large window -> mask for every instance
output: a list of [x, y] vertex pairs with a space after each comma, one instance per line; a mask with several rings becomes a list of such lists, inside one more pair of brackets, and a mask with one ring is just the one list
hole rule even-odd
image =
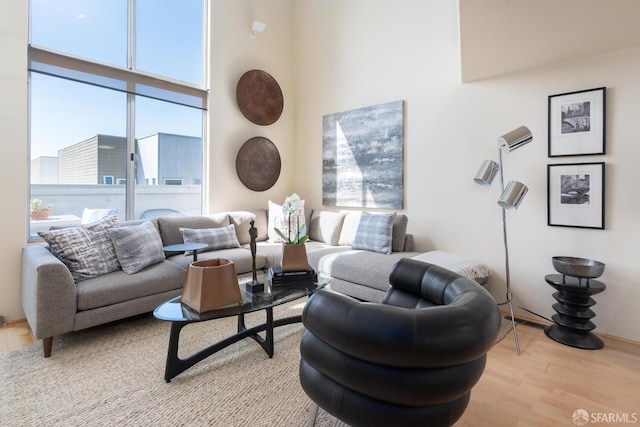
[[81, 222], [85, 209], [117, 209], [121, 220], [143, 218], [165, 214], [196, 214], [202, 211], [202, 187], [204, 126], [207, 92], [204, 84], [207, 0], [31, 0], [31, 44], [29, 48], [30, 88], [30, 156], [31, 172], [30, 199], [39, 199], [51, 207], [49, 219], [30, 220], [30, 235], [54, 225], [67, 225]]

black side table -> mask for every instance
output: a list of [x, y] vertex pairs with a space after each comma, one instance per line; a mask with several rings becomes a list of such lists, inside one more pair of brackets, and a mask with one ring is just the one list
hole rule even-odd
[[582, 349], [599, 349], [604, 346], [604, 342], [592, 332], [597, 326], [590, 320], [597, 315], [589, 308], [597, 304], [591, 296], [604, 291], [606, 287], [603, 283], [593, 279], [588, 280], [560, 274], [545, 275], [546, 282], [557, 290], [553, 295], [557, 302], [552, 306], [556, 313], [551, 317], [555, 324], [545, 327], [545, 333], [552, 339], [563, 344]]
[[165, 252], [187, 252], [191, 251], [193, 256], [193, 262], [197, 261], [197, 252], [202, 249], [206, 248], [209, 245], [201, 243], [185, 243], [181, 244], [176, 244], [162, 247]]

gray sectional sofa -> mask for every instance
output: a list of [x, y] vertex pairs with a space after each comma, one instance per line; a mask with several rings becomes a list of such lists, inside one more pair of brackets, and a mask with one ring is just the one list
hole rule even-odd
[[[263, 270], [280, 263], [282, 243], [274, 243], [269, 238], [269, 212], [266, 208], [249, 211], [235, 211], [203, 216], [177, 216], [153, 218], [149, 220], [156, 230], [149, 235], [149, 226], [142, 221], [121, 222], [117, 226], [119, 235], [146, 227], [146, 237], [132, 237], [119, 242], [112, 240], [122, 267], [94, 276], [81, 277], [51, 251], [60, 244], [60, 232], [55, 230], [44, 236], [48, 244], [29, 244], [22, 251], [22, 305], [29, 324], [36, 338], [42, 339], [45, 357], [51, 356], [53, 337], [151, 311], [161, 303], [180, 294], [187, 266], [193, 258], [181, 252], [165, 252], [158, 258], [158, 248], [184, 242], [183, 229], [209, 231], [232, 229], [235, 233], [233, 243], [198, 254], [198, 260], [217, 258], [229, 259], [234, 261], [238, 275], [250, 274], [252, 269], [249, 229], [251, 219], [258, 230], [256, 268]], [[404, 214], [393, 215], [391, 253], [382, 253], [369, 249], [357, 249], [356, 234], [360, 221], [361, 211], [337, 212], [314, 210], [307, 217], [309, 240], [306, 244], [309, 263], [317, 272], [333, 277], [330, 285], [333, 289], [366, 301], [380, 301], [388, 286], [388, 276], [394, 264], [401, 258], [424, 257], [430, 255], [413, 251], [412, 235], [406, 233], [407, 218]], [[459, 272], [475, 264], [466, 258], [450, 259], [446, 256], [423, 260], [446, 266], [450, 264]], [[485, 269], [476, 267], [468, 276], [482, 281], [490, 273]], [[128, 248], [130, 258], [124, 258], [123, 252]], [[155, 254], [155, 260], [145, 259], [151, 254]], [[130, 268], [130, 260], [135, 269], [125, 268], [125, 261]], [[82, 237], [90, 231], [83, 230]], [[145, 241], [150, 235], [153, 241]], [[105, 253], [97, 253], [98, 259]], [[68, 245], [69, 239], [61, 242]]]

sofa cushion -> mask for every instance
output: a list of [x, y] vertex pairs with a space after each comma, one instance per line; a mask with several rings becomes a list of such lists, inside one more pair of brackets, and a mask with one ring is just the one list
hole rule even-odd
[[406, 231], [408, 223], [408, 217], [404, 214], [396, 214], [393, 222], [392, 241], [392, 252], [400, 252], [404, 251], [405, 247], [405, 243]]
[[202, 252], [210, 251], [219, 249], [234, 248], [240, 247], [234, 225], [230, 224], [229, 226], [215, 228], [203, 229], [179, 228], [183, 235], [184, 243], [203, 243], [208, 245]]
[[332, 245], [338, 245], [345, 214], [340, 212], [327, 211], [313, 210], [310, 221], [309, 228], [309, 238], [316, 241], [328, 243]]
[[309, 264], [319, 273], [328, 275], [334, 278], [353, 283], [360, 284], [383, 291], [388, 289], [388, 278], [393, 266], [399, 259], [418, 255], [417, 252], [405, 252], [393, 253], [388, 255], [365, 250], [355, 250], [345, 246], [336, 247], [316, 250], [308, 253]]
[[351, 246], [355, 237], [361, 217], [362, 211], [348, 211], [345, 215], [341, 230], [338, 244], [340, 245]]
[[[184, 243], [182, 234], [180, 227], [197, 229], [223, 227], [229, 225], [229, 216], [225, 213], [205, 216], [162, 217], [158, 217], [158, 227], [163, 244], [165, 246]], [[182, 252], [171, 252], [166, 255], [182, 254]]]
[[122, 221], [119, 222], [119, 227], [123, 227], [142, 224], [144, 222], [151, 222], [159, 233], [158, 218], [159, 217], [152, 217], [154, 218], [142, 219], [138, 219]]
[[243, 211], [233, 211], [228, 213], [230, 222], [235, 227], [238, 240], [241, 245], [249, 244], [251, 239], [249, 233], [250, 221], [254, 219], [254, 226], [258, 231], [257, 241], [263, 241], [268, 239], [268, 217], [266, 209], [257, 209], [259, 210]]
[[127, 227], [116, 227], [106, 230], [113, 244], [118, 260], [123, 271], [128, 274], [134, 274], [149, 266], [163, 261], [165, 257], [163, 249], [163, 245], [158, 232], [151, 222], [146, 221], [141, 224]]
[[304, 200], [302, 200], [302, 210], [301, 215], [297, 218], [292, 218], [291, 223], [291, 230], [289, 230], [289, 221], [288, 216], [286, 219], [283, 211], [282, 206], [269, 200], [268, 203], [268, 233], [269, 241], [276, 243], [281, 243], [285, 241], [275, 232], [275, 228], [277, 228], [286, 236], [291, 235], [293, 236], [303, 225], [306, 226], [305, 219]]
[[392, 240], [393, 222], [395, 218], [395, 214], [372, 214], [367, 212], [363, 212], [360, 219], [357, 232], [352, 244], [352, 248], [372, 251], [387, 254], [392, 254]]
[[70, 227], [38, 233], [49, 245], [52, 253], [67, 266], [74, 280], [78, 282], [112, 272], [120, 269], [120, 265], [116, 256], [115, 250], [107, 233], [108, 228], [117, 227], [118, 221], [117, 214], [113, 214], [101, 220], [86, 225]]
[[88, 310], [134, 300], [182, 288], [185, 274], [185, 269], [174, 263], [163, 261], [163, 262], [152, 265], [133, 275], [126, 274], [121, 270], [80, 282], [77, 286], [77, 299], [78, 311]]

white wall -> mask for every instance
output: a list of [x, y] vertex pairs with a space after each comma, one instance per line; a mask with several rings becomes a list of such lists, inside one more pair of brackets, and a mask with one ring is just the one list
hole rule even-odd
[[0, 270], [2, 274], [0, 281], [0, 314], [8, 321], [24, 317], [20, 303], [21, 250], [25, 243], [27, 212], [27, 96], [27, 60], [28, 2], [21, 0], [10, 0], [2, 3], [0, 7], [0, 51], [3, 57], [0, 69], [0, 130], [2, 134], [0, 144], [3, 155], [2, 167], [0, 169], [0, 180], [3, 184], [3, 205], [1, 218], [2, 230], [2, 249], [0, 259]]
[[[296, 139], [298, 146], [296, 184], [312, 206], [321, 206], [322, 115], [402, 99], [406, 101], [405, 130], [405, 209], [409, 217], [409, 232], [414, 233], [419, 250], [441, 249], [470, 256], [488, 264], [495, 273], [489, 285], [497, 300], [504, 300], [504, 258], [497, 182], [489, 189], [477, 186], [471, 181], [483, 158], [497, 160], [496, 137], [524, 124], [534, 133], [534, 142], [505, 156], [505, 178], [519, 180], [529, 185], [529, 193], [517, 213], [507, 212], [512, 285], [516, 304], [550, 318], [553, 289], [544, 282], [544, 275], [554, 273], [550, 258], [558, 254], [596, 259], [607, 264], [602, 280], [609, 288], [595, 297], [596, 331], [640, 342], [639, 315], [636, 306], [640, 298], [640, 266], [635, 260], [640, 235], [639, 204], [636, 187], [640, 177], [637, 159], [640, 154], [634, 127], [639, 96], [640, 47], [555, 64], [499, 78], [466, 84], [461, 84], [456, 2], [445, 0], [422, 2], [371, 1], [345, 0], [308, 0], [296, 2], [295, 14], [297, 102]], [[547, 95], [607, 86], [607, 155], [548, 159], [547, 154]], [[606, 231], [546, 226], [546, 164], [575, 162], [606, 161]]]
[[[210, 138], [212, 150], [209, 154], [208, 203], [211, 212], [243, 208], [265, 208], [269, 199], [280, 202], [293, 191], [295, 141], [293, 137], [296, 111], [293, 66], [293, 5], [291, 0], [245, 0], [241, 1], [221, 0], [212, 0], [211, 23], [212, 28], [211, 53]], [[237, 106], [236, 97], [237, 82], [244, 73], [253, 69], [261, 69], [273, 76], [281, 88], [284, 99], [284, 110], [278, 121], [268, 126], [255, 125], [244, 117]], [[263, 192], [257, 192], [247, 189], [238, 179], [235, 168], [236, 155], [246, 140], [257, 136], [268, 138], [275, 144], [281, 157], [282, 169], [278, 180], [272, 188]], [[266, 29], [253, 40], [249, 36], [251, 25], [256, 20], [267, 24]]]

